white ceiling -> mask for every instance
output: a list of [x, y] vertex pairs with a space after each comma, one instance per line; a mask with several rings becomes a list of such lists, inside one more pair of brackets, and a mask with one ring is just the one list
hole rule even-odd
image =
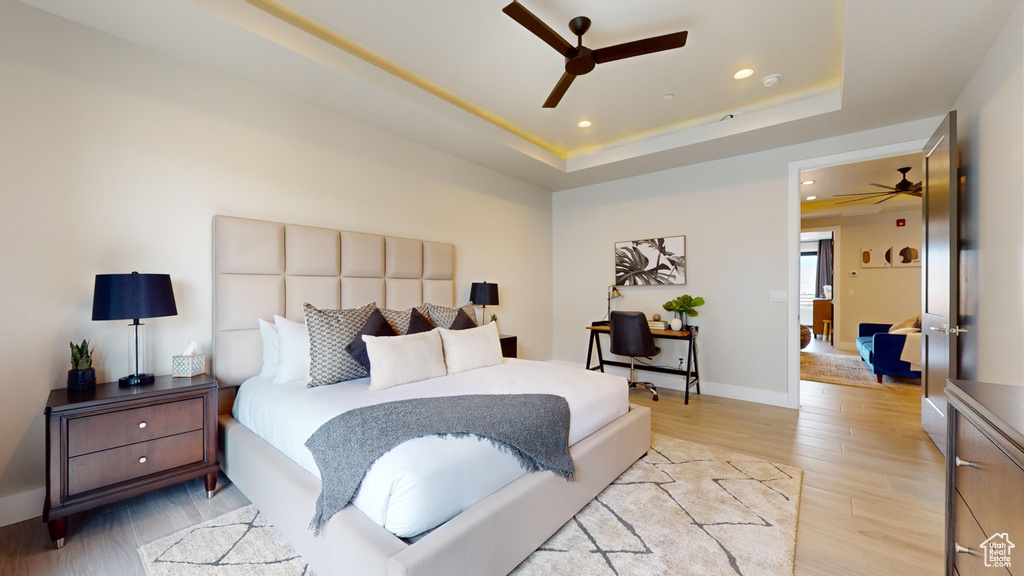
[[[881, 198], [843, 204], [836, 203], [859, 198], [855, 196], [839, 196], [843, 194], [874, 193], [886, 191], [870, 185], [875, 183], [893, 187], [903, 178], [897, 169], [901, 167], [912, 167], [906, 177], [915, 184], [923, 179], [922, 173], [923, 153], [911, 154], [823, 168], [801, 172], [801, 181], [814, 180], [813, 184], [801, 186], [801, 198], [802, 218], [840, 214], [865, 214], [921, 208], [921, 199], [904, 195], [897, 196], [880, 204], [876, 204]], [[806, 198], [811, 195], [815, 196], [814, 201]]]
[[[575, 81], [556, 110], [540, 108], [563, 69], [560, 55], [500, 11], [506, 0], [428, 2], [332, 0], [21, 0], [22, 2], [180, 58], [239, 77], [550, 190], [558, 190], [703, 161], [943, 114], [950, 108], [1015, 5], [1017, 0], [778, 0], [769, 4], [753, 0], [652, 0], [627, 3], [604, 0], [524, 0], [524, 6], [570, 40], [566, 24], [573, 16], [586, 15], [594, 21], [584, 45], [594, 48], [681, 30], [690, 32], [685, 48], [603, 64]], [[782, 73], [780, 86], [767, 90], [759, 83], [764, 74]], [[752, 66], [756, 74], [742, 82], [731, 79], [733, 71]], [[584, 117], [595, 123], [587, 130], [575, 126]], [[717, 121], [726, 112], [738, 113], [733, 120]]]

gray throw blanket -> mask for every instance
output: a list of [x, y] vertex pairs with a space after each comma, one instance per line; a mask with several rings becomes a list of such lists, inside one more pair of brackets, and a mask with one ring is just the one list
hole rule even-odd
[[322, 488], [310, 526], [316, 536], [328, 520], [350, 502], [370, 466], [385, 453], [405, 441], [424, 436], [463, 436], [475, 434], [516, 457], [522, 467], [530, 472], [549, 470], [569, 481], [575, 481], [575, 467], [568, 449], [570, 414], [567, 401], [561, 396], [545, 394], [515, 394], [511, 395], [470, 395], [411, 399], [361, 407], [338, 415], [321, 426], [306, 442], [321, 472]]

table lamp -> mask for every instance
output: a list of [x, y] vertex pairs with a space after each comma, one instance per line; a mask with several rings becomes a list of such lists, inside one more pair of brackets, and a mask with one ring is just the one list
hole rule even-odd
[[607, 308], [606, 317], [610, 322], [610, 309], [611, 301], [615, 300], [619, 300], [622, 298], [622, 294], [618, 291], [616, 285], [610, 285], [608, 289]]
[[481, 325], [485, 324], [489, 321], [486, 312], [486, 305], [499, 305], [498, 288], [497, 284], [490, 283], [484, 282], [472, 282], [471, 289], [470, 299], [473, 304], [482, 306], [482, 320]]
[[119, 379], [119, 386], [133, 386], [154, 381], [154, 375], [141, 373], [139, 366], [140, 351], [139, 336], [140, 319], [177, 315], [177, 312], [170, 277], [166, 274], [141, 274], [134, 272], [130, 274], [96, 274], [94, 293], [92, 319], [98, 321], [132, 319], [133, 323], [129, 325], [134, 329], [134, 348], [135, 364], [134, 373]]

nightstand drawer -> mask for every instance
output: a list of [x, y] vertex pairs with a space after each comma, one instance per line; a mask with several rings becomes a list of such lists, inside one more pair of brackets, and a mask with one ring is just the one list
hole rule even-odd
[[204, 430], [197, 430], [185, 433], [75, 457], [68, 460], [68, 496], [74, 495], [194, 463], [204, 461]]
[[955, 466], [954, 484], [982, 528], [991, 535], [995, 533], [1024, 534], [1024, 518], [1020, 513], [1021, 492], [1020, 488], [1024, 483], [1024, 472], [973, 424], [957, 411], [955, 456], [962, 461], [967, 461], [971, 464]]
[[202, 429], [204, 424], [204, 407], [202, 398], [192, 399], [137, 408], [72, 419], [68, 420], [68, 458], [195, 430]]

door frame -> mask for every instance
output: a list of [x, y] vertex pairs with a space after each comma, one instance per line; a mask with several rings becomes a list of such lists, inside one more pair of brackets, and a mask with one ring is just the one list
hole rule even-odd
[[[836, 335], [839, 334], [840, 320], [840, 316], [839, 312], [842, 304], [842, 300], [840, 291], [842, 287], [842, 268], [840, 255], [842, 254], [841, 249], [841, 225], [835, 225], [833, 226], [817, 227], [805, 229], [801, 228], [798, 232], [820, 232], [827, 231], [832, 233], [833, 249], [833, 316], [831, 328], [833, 346], [838, 347], [839, 340], [836, 339]], [[799, 283], [797, 289], [797, 294], [799, 294]], [[799, 267], [799, 254], [798, 256], [798, 269]]]
[[788, 316], [790, 320], [787, 324], [788, 345], [787, 362], [787, 406], [791, 408], [799, 408], [800, 384], [799, 273], [801, 214], [801, 180], [800, 175], [802, 171], [920, 152], [928, 142], [928, 137], [909, 141], [795, 161], [789, 163], [788, 226], [788, 295]]

